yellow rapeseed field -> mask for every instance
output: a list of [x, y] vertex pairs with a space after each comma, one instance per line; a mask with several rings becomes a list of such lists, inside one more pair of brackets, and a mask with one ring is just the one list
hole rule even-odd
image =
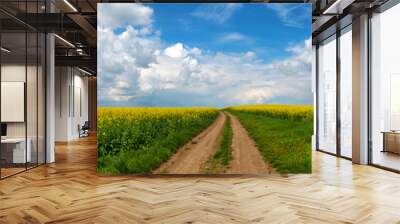
[[164, 162], [181, 146], [213, 122], [218, 114], [218, 110], [209, 108], [114, 108], [100, 107], [98, 110], [98, 166], [99, 172], [106, 173], [146, 173], [157, 167]]
[[313, 106], [309, 105], [275, 105], [271, 104], [269, 105], [248, 105], [236, 106], [225, 108], [228, 110], [241, 112], [251, 112], [257, 114], [286, 119], [305, 120], [313, 120]]
[[179, 116], [182, 120], [189, 119], [195, 117], [200, 117], [212, 113], [216, 113], [216, 109], [202, 107], [184, 108], [167, 108], [159, 107], [145, 108], [121, 107], [99, 107], [98, 110], [99, 123], [110, 121], [115, 121], [115, 119], [133, 120], [148, 119], [156, 119], [168, 117], [174, 117]]

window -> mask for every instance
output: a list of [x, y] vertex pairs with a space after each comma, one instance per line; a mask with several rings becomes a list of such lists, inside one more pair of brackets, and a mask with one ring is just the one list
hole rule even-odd
[[352, 33], [351, 26], [349, 26], [341, 31], [340, 42], [340, 144], [340, 155], [349, 158], [353, 157], [352, 156]]
[[[8, 22], [0, 22], [0, 39], [1, 55], [0, 59], [1, 105], [0, 103], [2, 137], [0, 147], [0, 178], [4, 178], [11, 175], [18, 173], [45, 163], [45, 60], [46, 56], [45, 47], [45, 35], [8, 15], [0, 12], [0, 19]], [[36, 1], [34, 2], [18, 2], [18, 13], [33, 13], [40, 12], [43, 1]], [[15, 6], [15, 2], [1, 2], [0, 6], [4, 6], [10, 4]]]
[[337, 74], [336, 69], [336, 36], [334, 35], [319, 45], [318, 52], [318, 90], [319, 88], [318, 97], [318, 120], [319, 118], [318, 127], [318, 149], [332, 153], [336, 153], [336, 83], [336, 78]]
[[372, 68], [371, 75], [371, 115], [371, 135], [372, 145], [371, 158], [373, 164], [397, 170], [400, 170], [400, 83], [400, 66], [398, 53], [400, 52], [400, 34], [398, 31], [398, 23], [400, 20], [400, 6], [399, 4], [379, 14], [375, 14], [371, 19], [371, 35], [372, 45], [371, 64]]

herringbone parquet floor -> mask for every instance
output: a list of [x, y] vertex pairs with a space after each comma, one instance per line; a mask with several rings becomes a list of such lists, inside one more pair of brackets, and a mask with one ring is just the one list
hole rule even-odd
[[352, 165], [349, 161], [320, 153], [314, 152], [313, 175], [308, 175], [249, 177], [160, 177], [155, 178], [127, 176], [100, 177], [96, 173], [96, 145], [94, 137], [77, 142], [57, 145], [57, 163], [40, 167], [10, 178], [0, 181], [0, 223], [172, 223], [373, 223], [400, 223], [400, 175], [367, 166]]

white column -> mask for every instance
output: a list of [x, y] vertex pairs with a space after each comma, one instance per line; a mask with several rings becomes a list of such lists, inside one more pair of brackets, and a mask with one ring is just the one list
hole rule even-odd
[[46, 41], [47, 48], [46, 57], [47, 62], [46, 81], [46, 87], [47, 85], [46, 94], [46, 116], [47, 114], [46, 121], [46, 141], [47, 145], [46, 152], [46, 163], [51, 163], [55, 161], [55, 146], [54, 142], [55, 128], [55, 56], [54, 47], [55, 49], [54, 34], [47, 34]]
[[[55, 162], [55, 146], [54, 142], [55, 130], [55, 45], [54, 34], [50, 33], [46, 35], [46, 163], [50, 163]], [[46, 12], [54, 12], [54, 6], [51, 1], [46, 1]]]
[[365, 14], [353, 19], [352, 30], [353, 31], [352, 38], [352, 48], [353, 52], [352, 59], [352, 71], [353, 75], [352, 84], [352, 93], [353, 97], [352, 102], [352, 159], [354, 163], [361, 164], [368, 164], [368, 15]]

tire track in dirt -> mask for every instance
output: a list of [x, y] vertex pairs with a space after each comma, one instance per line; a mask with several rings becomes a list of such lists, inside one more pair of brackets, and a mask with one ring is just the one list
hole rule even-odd
[[253, 139], [249, 135], [246, 129], [242, 125], [237, 117], [229, 113], [228, 114], [229, 118], [230, 116], [233, 134], [232, 147], [232, 159], [227, 173], [234, 174], [257, 174], [276, 173], [273, 167], [264, 161], [262, 156], [257, 148], [255, 143]]
[[170, 159], [170, 160], [160, 166], [154, 173], [186, 174], [197, 174], [201, 173], [205, 165], [208, 160], [215, 152], [220, 142], [223, 128], [225, 120], [227, 116], [224, 112], [221, 112], [217, 119], [207, 128], [189, 142], [179, 149]]

